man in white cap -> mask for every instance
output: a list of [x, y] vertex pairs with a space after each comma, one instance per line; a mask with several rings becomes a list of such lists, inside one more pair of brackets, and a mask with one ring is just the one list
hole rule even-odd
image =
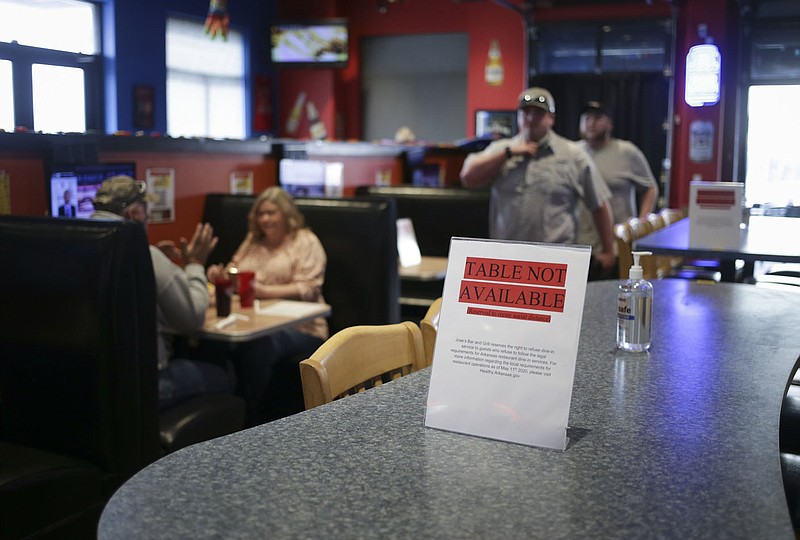
[[[172, 262], [159, 247], [151, 245], [150, 252], [154, 271], [156, 290], [158, 336], [159, 406], [164, 409], [196, 395], [207, 393], [232, 393], [233, 385], [226, 370], [214, 363], [172, 358], [172, 340], [167, 330], [185, 333], [192, 333], [202, 328], [210, 301], [204, 266], [209, 255], [218, 242], [209, 224], [198, 224], [191, 240], [181, 239], [180, 246], [168, 245], [167, 250], [185, 263], [184, 269]], [[127, 219], [147, 225], [147, 202], [153, 200], [153, 195], [147, 193], [145, 184], [127, 176], [115, 176], [103, 182], [93, 201], [95, 212], [90, 216], [94, 219]]]
[[555, 243], [575, 243], [577, 237], [579, 205], [582, 200], [590, 211], [601, 241], [601, 250], [593, 255], [605, 270], [611, 270], [616, 262], [613, 247], [611, 210], [608, 203], [609, 191], [587, 153], [576, 143], [558, 135], [552, 129], [555, 117], [555, 104], [552, 96], [546, 89], [535, 87], [523, 91], [519, 97], [517, 116], [519, 132], [515, 137], [494, 141], [482, 151], [467, 156], [461, 171], [461, 183], [467, 187], [490, 187], [490, 205], [489, 228], [491, 238]]

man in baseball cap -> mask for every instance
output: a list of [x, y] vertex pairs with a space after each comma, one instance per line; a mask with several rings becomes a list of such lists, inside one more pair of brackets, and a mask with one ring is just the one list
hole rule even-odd
[[555, 100], [549, 91], [540, 87], [531, 87], [520, 93], [517, 100], [517, 120], [519, 131], [513, 138], [496, 140], [480, 152], [468, 155], [461, 170], [462, 184], [467, 187], [490, 187], [490, 237], [500, 239], [555, 243], [575, 243], [577, 237], [579, 208], [583, 203], [588, 207], [603, 244], [595, 256], [607, 270], [613, 269], [616, 260], [613, 247], [611, 212], [607, 200], [610, 193], [586, 152], [573, 142], [553, 132], [555, 117]]
[[[579, 126], [582, 147], [588, 153], [611, 192], [609, 200], [614, 223], [624, 223], [634, 216], [645, 220], [654, 207], [659, 193], [658, 185], [646, 158], [639, 148], [629, 141], [612, 137], [612, 131], [614, 126], [612, 109], [602, 101], [593, 100], [586, 103], [582, 109]], [[599, 246], [599, 239], [588, 218], [586, 210], [582, 210], [578, 235], [578, 243]], [[616, 277], [618, 272], [602, 272], [596, 269], [592, 271], [598, 279]]]
[[[233, 384], [226, 370], [213, 363], [172, 357], [172, 332], [190, 334], [202, 329], [210, 300], [205, 273], [205, 262], [218, 241], [210, 225], [198, 223], [190, 242], [181, 237], [180, 245], [170, 241], [160, 242], [158, 246], [151, 245], [150, 250], [156, 286], [157, 323], [158, 329], [159, 406], [163, 410], [196, 395], [208, 393], [233, 393]], [[97, 191], [93, 202], [95, 210], [90, 218], [97, 219], [132, 220], [147, 225], [147, 202], [157, 199], [154, 195], [147, 193], [146, 184], [128, 176], [119, 175], [105, 180]], [[173, 258], [179, 260], [183, 267], [173, 262]]]
[[587, 102], [584, 106], [581, 112], [582, 115], [587, 114], [595, 114], [599, 116], [604, 116], [610, 118], [612, 117], [610, 110], [605, 104], [599, 101], [593, 100]]
[[[95, 213], [108, 213], [132, 219], [132, 216], [126, 215], [131, 213], [133, 205], [142, 204], [141, 210], [145, 211], [144, 219], [134, 219], [138, 221], [146, 221], [146, 203], [157, 200], [156, 196], [147, 192], [147, 188], [145, 183], [124, 175], [118, 175], [105, 180], [96, 193], [93, 202]], [[92, 217], [109, 217], [101, 215]]]
[[543, 88], [535, 87], [523, 91], [519, 96], [518, 101], [518, 108], [523, 109], [526, 107], [539, 107], [550, 113], [555, 114], [555, 102], [550, 92]]

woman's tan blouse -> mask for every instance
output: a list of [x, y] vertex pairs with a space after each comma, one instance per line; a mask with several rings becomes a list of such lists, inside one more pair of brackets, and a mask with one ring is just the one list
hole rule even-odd
[[[301, 301], [325, 303], [322, 293], [327, 258], [323, 247], [317, 236], [310, 229], [300, 229], [294, 235], [290, 235], [279, 248], [271, 249], [261, 242], [252, 242], [250, 233], [233, 257], [232, 261], [239, 270], [251, 271], [255, 272], [255, 280], [262, 285], [293, 284], [297, 287]], [[321, 317], [295, 326], [298, 330], [325, 340], [328, 336], [328, 328], [326, 320]]]

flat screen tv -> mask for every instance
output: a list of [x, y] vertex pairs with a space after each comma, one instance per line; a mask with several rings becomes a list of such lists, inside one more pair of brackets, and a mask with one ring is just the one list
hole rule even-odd
[[271, 59], [275, 65], [292, 66], [345, 67], [348, 61], [348, 30], [347, 21], [343, 19], [327, 19], [325, 20], [294, 22], [282, 22], [271, 25]]
[[104, 164], [78, 165], [55, 165], [51, 167], [48, 186], [49, 206], [50, 216], [89, 218], [94, 210], [93, 201], [96, 192], [104, 180], [116, 175], [126, 175], [136, 178], [136, 168], [135, 163], [108, 163]]

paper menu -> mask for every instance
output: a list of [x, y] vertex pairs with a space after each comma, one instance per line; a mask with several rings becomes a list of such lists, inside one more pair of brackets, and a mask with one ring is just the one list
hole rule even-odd
[[305, 317], [316, 312], [320, 309], [320, 303], [285, 300], [281, 300], [264, 305], [256, 299], [254, 307], [255, 312], [259, 315], [265, 315], [285, 317]]
[[451, 243], [427, 406], [425, 426], [512, 442], [564, 450], [567, 443], [566, 433], [591, 249], [583, 246], [494, 241], [454, 238]]
[[399, 218], [396, 220], [397, 228], [397, 244], [399, 260], [402, 267], [414, 266], [420, 264], [422, 260], [418, 243], [415, 234], [411, 218]]

